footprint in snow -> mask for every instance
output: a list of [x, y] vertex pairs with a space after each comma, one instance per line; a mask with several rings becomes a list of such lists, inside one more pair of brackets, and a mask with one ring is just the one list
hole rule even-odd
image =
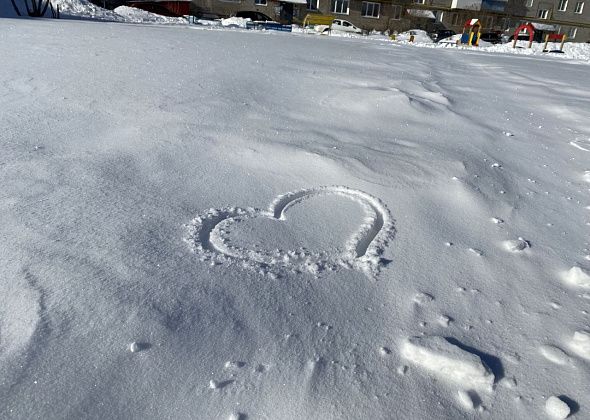
[[521, 237], [517, 238], [519, 239], [511, 240], [507, 240], [503, 242], [503, 246], [507, 251], [512, 252], [520, 252], [525, 250], [531, 246], [529, 241], [526, 240]]

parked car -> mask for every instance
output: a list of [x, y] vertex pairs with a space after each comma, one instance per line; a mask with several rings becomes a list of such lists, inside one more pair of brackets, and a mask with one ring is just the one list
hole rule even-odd
[[256, 22], [260, 22], [273, 21], [273, 19], [266, 15], [260, 12], [254, 11], [238, 11], [235, 16], [240, 18], [247, 19], [251, 19], [251, 21]]
[[446, 29], [442, 29], [435, 32], [431, 33], [430, 32], [430, 36], [435, 42], [439, 42], [440, 40], [448, 38], [454, 35], [456, 35], [456, 32], [452, 30]]
[[357, 27], [350, 22], [345, 20], [339, 19], [334, 19], [334, 20], [331, 26], [331, 29], [345, 32], [349, 32], [361, 34], [363, 33], [363, 30]]
[[502, 32], [486, 32], [481, 34], [480, 39], [480, 40], [493, 44], [498, 44], [503, 42], [502, 36]]

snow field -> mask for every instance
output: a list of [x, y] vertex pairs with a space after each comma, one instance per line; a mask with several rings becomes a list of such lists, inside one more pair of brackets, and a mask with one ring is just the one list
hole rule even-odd
[[457, 49], [426, 49], [365, 40], [171, 27], [15, 20], [5, 20], [0, 53], [12, 59], [0, 62], [1, 210], [0, 324], [1, 418], [383, 418], [542, 418], [550, 414], [582, 418], [588, 415], [588, 248], [588, 156], [584, 141], [590, 134], [587, 65], [548, 57], [475, 54]]

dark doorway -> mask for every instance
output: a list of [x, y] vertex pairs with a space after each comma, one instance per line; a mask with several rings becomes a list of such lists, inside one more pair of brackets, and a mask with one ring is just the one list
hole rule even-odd
[[280, 1], [281, 10], [280, 15], [281, 23], [292, 24], [294, 9], [293, 3], [281, 2]]

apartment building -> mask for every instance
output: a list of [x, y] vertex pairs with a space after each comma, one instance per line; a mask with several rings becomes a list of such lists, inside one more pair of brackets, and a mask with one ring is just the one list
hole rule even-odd
[[590, 42], [590, 6], [586, 7], [585, 2], [590, 0], [391, 0], [387, 1], [363, 0], [192, 0], [191, 12], [196, 15], [205, 14], [224, 16], [231, 16], [240, 11], [258, 11], [274, 19], [287, 23], [301, 23], [308, 13], [329, 14], [349, 21], [360, 28], [367, 30], [401, 32], [410, 29], [432, 30], [446, 28], [460, 32], [467, 19], [476, 18], [480, 19], [485, 31], [511, 31], [521, 23], [529, 20], [553, 27], [556, 32], [567, 33], [569, 41]]

